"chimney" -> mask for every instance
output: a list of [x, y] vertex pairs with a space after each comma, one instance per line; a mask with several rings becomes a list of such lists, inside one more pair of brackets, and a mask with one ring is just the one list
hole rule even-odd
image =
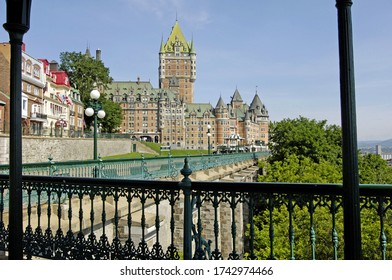
[[59, 67], [58, 62], [54, 60], [52, 60], [49, 65], [50, 72], [51, 71], [58, 71]]
[[96, 59], [97, 61], [101, 61], [101, 51], [102, 50], [98, 49], [96, 51]]

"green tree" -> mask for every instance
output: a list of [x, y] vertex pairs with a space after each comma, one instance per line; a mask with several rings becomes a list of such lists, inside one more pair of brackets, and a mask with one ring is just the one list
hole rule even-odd
[[[122, 111], [119, 105], [106, 98], [104, 91], [112, 81], [110, 74], [109, 68], [105, 67], [104, 63], [80, 52], [62, 52], [60, 55], [60, 69], [66, 71], [69, 77], [71, 85], [77, 89], [78, 89], [81, 94], [82, 100], [86, 108], [90, 97], [91, 90], [97, 87], [101, 92], [100, 100], [106, 113], [105, 118], [99, 121], [102, 125], [103, 131], [108, 132], [113, 132], [120, 126], [122, 118]], [[93, 118], [86, 117], [86, 126], [90, 128]]]
[[303, 157], [300, 159], [296, 154], [292, 154], [282, 161], [274, 161], [270, 163], [266, 162], [260, 162], [259, 166], [264, 169], [264, 175], [259, 175], [259, 181], [264, 182], [287, 182], [310, 183], [342, 183], [342, 174], [340, 166], [336, 164], [334, 164], [322, 159], [317, 163], [308, 157]]
[[392, 168], [388, 165], [386, 161], [382, 159], [379, 155], [371, 154], [363, 155], [361, 154], [358, 159], [359, 175], [360, 183], [365, 184], [392, 184]]
[[120, 105], [120, 104], [114, 102], [108, 99], [103, 99], [102, 101], [103, 107], [106, 113], [106, 117], [100, 120], [102, 124], [103, 130], [103, 132], [109, 132], [107, 133], [118, 132], [122, 119], [122, 113], [121, 115], [122, 109]]
[[[294, 120], [287, 119], [273, 124], [271, 128], [271, 155], [268, 160], [259, 162], [259, 166], [263, 169], [263, 175], [259, 175], [259, 181], [264, 182], [336, 183], [342, 183], [341, 140], [341, 129], [337, 126], [330, 126], [324, 121], [311, 120], [301, 117]], [[309, 200], [298, 198], [294, 204], [293, 221], [295, 244], [295, 259], [311, 259], [310, 233], [311, 229], [310, 217], [313, 212], [313, 229], [316, 235], [316, 259], [332, 259], [333, 255], [331, 202], [320, 197], [315, 196]], [[270, 220], [272, 216], [274, 227], [274, 256], [279, 259], [288, 259], [291, 255], [288, 234], [289, 230], [289, 215], [287, 201], [281, 196], [276, 196], [272, 213], [268, 209], [265, 203], [259, 205], [258, 212], [254, 219], [255, 227], [255, 244], [257, 256], [263, 259], [268, 258], [270, 253]], [[381, 219], [378, 213], [378, 204], [375, 198], [370, 198], [362, 202], [361, 219], [363, 255], [364, 259], [381, 259], [380, 249]], [[358, 156], [360, 183], [365, 184], [392, 184], [392, 169], [378, 155], [363, 155]], [[338, 252], [339, 258], [343, 258], [343, 213], [342, 204], [336, 214], [336, 233], [339, 241]], [[392, 218], [387, 211], [384, 217], [384, 232], [388, 240], [392, 240]], [[315, 205], [314, 211], [310, 211], [310, 201]]]
[[342, 155], [341, 148], [341, 128], [335, 125], [328, 125], [326, 120], [320, 121], [312, 120], [301, 116], [296, 119], [285, 119], [281, 121], [272, 123], [270, 127], [270, 139], [269, 146], [271, 153], [269, 161], [272, 162], [285, 160], [291, 155], [295, 155], [301, 160], [304, 158], [309, 158], [314, 162], [319, 163], [322, 159], [333, 163], [337, 163], [341, 162]]
[[70, 84], [74, 87], [78, 89], [81, 94], [83, 102], [86, 103], [89, 99], [91, 90], [95, 88], [96, 86], [106, 88], [112, 81], [110, 74], [109, 68], [105, 67], [103, 62], [95, 59], [92, 57], [87, 55], [80, 52], [61, 52], [60, 55], [60, 69], [66, 71], [68, 75], [70, 80]]

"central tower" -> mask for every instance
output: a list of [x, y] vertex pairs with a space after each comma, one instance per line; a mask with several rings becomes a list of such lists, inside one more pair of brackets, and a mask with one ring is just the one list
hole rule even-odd
[[177, 19], [169, 37], [165, 44], [162, 38], [159, 54], [159, 88], [166, 89], [170, 89], [174, 91], [179, 99], [180, 100], [186, 103], [193, 103], [194, 93], [194, 83], [196, 79], [196, 53], [194, 47], [193, 41], [187, 42], [180, 28]]

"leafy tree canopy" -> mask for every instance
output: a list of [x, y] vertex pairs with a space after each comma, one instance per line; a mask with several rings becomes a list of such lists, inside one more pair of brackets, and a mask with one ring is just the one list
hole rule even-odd
[[392, 168], [388, 165], [386, 161], [382, 159], [379, 155], [371, 154], [365, 155], [360, 155], [358, 159], [359, 173], [359, 180], [361, 184], [392, 184]]
[[[71, 85], [79, 90], [83, 102], [86, 108], [90, 97], [90, 93], [92, 89], [97, 88], [101, 91], [101, 95], [100, 100], [103, 105], [103, 108], [106, 113], [105, 118], [99, 121], [102, 125], [103, 132], [114, 132], [120, 126], [122, 118], [122, 111], [119, 105], [106, 98], [104, 91], [112, 81], [110, 74], [109, 68], [105, 67], [104, 63], [80, 52], [62, 52], [60, 55], [60, 69], [66, 71], [69, 77]], [[91, 126], [93, 118], [86, 117], [87, 128]]]
[[[264, 170], [263, 175], [259, 175], [259, 181], [276, 182], [329, 183], [342, 183], [341, 142], [341, 129], [337, 126], [328, 126], [324, 120], [320, 122], [301, 117], [293, 120], [287, 119], [273, 124], [271, 128], [271, 157], [266, 161], [260, 161], [259, 166]], [[337, 246], [338, 258], [342, 258], [344, 245], [343, 234], [343, 216], [341, 207], [335, 216], [336, 232], [332, 233], [331, 218], [331, 202], [316, 197], [312, 204], [317, 206], [313, 218], [313, 229], [311, 226], [309, 204], [303, 206], [296, 202], [293, 217], [293, 231], [295, 239], [295, 257], [299, 259], [308, 259], [312, 257], [309, 235], [312, 230], [315, 234], [316, 258], [321, 259], [332, 259], [334, 246], [332, 236], [336, 235], [338, 242]], [[277, 195], [272, 214], [265, 205], [259, 205], [259, 213], [254, 217], [255, 229], [255, 241], [256, 255], [264, 259], [270, 257], [271, 252], [270, 233], [271, 235], [270, 221], [273, 220], [274, 226], [274, 257], [281, 259], [286, 259], [290, 257], [290, 246], [287, 234], [290, 222], [287, 205], [280, 203]], [[364, 259], [380, 259], [380, 230], [378, 208], [370, 203], [361, 207], [362, 252]], [[392, 184], [392, 169], [380, 156], [371, 154], [365, 155], [359, 154], [358, 159], [360, 184]], [[384, 218], [384, 232], [388, 241], [392, 235], [392, 219], [390, 213], [386, 212]], [[387, 251], [387, 258], [391, 257]]]
[[112, 83], [112, 79], [109, 74], [109, 68], [105, 67], [102, 61], [99, 61], [90, 56], [83, 54], [80, 52], [61, 52], [60, 55], [60, 69], [66, 71], [69, 77], [71, 85], [72, 86], [78, 89], [81, 94], [83, 102], [86, 103], [89, 99], [91, 90], [95, 88], [96, 86], [106, 88], [108, 84]]
[[285, 119], [281, 121], [272, 123], [270, 127], [270, 143], [269, 147], [271, 152], [270, 162], [280, 161], [284, 161], [290, 157], [290, 155], [296, 155], [298, 159], [309, 158], [315, 163], [319, 163], [323, 160], [336, 163], [341, 162], [342, 155], [341, 148], [341, 130], [339, 126], [333, 125], [328, 125], [326, 120], [321, 121], [313, 120], [300, 116], [298, 119]]
[[102, 100], [103, 107], [106, 113], [106, 117], [100, 120], [102, 124], [103, 130], [103, 132], [107, 132], [110, 133], [114, 132], [118, 132], [118, 130], [122, 120], [122, 113], [121, 115], [122, 110], [120, 104], [114, 102], [108, 99], [103, 99], [105, 100]]

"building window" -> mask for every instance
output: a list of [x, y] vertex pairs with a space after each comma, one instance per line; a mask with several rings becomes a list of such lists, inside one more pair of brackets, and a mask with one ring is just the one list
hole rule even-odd
[[31, 62], [27, 62], [26, 65], [26, 72], [29, 74], [31, 74]]
[[39, 78], [40, 78], [40, 68], [38, 67], [34, 67], [33, 72], [34, 77]]

